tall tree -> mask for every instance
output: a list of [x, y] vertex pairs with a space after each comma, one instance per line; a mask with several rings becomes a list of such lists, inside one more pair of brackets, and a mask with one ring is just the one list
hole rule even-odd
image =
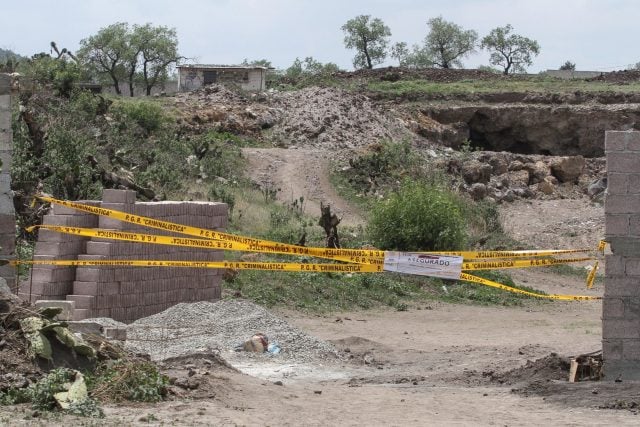
[[397, 59], [399, 63], [399, 66], [403, 67], [407, 65], [407, 59], [410, 54], [408, 47], [406, 42], [399, 42], [394, 44], [391, 48], [391, 57]]
[[152, 88], [167, 78], [170, 66], [178, 62], [181, 58], [177, 52], [178, 41], [175, 29], [162, 26], [154, 26], [150, 24], [130, 26], [126, 23], [116, 23], [102, 29], [95, 35], [81, 41], [81, 47], [77, 54], [79, 58], [99, 75], [106, 76], [113, 84], [117, 94], [121, 94], [120, 82], [127, 81], [130, 96], [134, 96], [134, 87], [137, 80], [141, 81], [144, 86], [146, 95], [150, 95]]
[[568, 60], [558, 68], [560, 69], [558, 70], [562, 70], [575, 71], [576, 67], [576, 64]]
[[478, 36], [477, 32], [473, 30], [465, 30], [455, 23], [447, 21], [440, 17], [430, 19], [427, 24], [430, 30], [425, 39], [425, 53], [430, 57], [433, 64], [446, 69], [456, 66], [462, 67], [461, 59], [474, 52]]
[[173, 64], [177, 64], [182, 57], [178, 55], [177, 47], [178, 43], [177, 37], [175, 29], [164, 26], [153, 27], [150, 23], [142, 26], [134, 26], [131, 44], [134, 50], [139, 50], [140, 57], [139, 61], [141, 69], [141, 74], [147, 97], [149, 96], [153, 87], [165, 81], [168, 76], [169, 67]]
[[303, 61], [296, 57], [296, 58], [291, 66], [285, 70], [285, 76], [292, 78], [296, 78], [310, 76], [329, 75], [332, 73], [339, 71], [339, 67], [334, 63], [329, 62], [325, 64], [311, 57], [306, 57]]
[[386, 57], [387, 53], [387, 48], [391, 34], [390, 29], [378, 18], [371, 19], [371, 15], [360, 15], [346, 22], [341, 28], [345, 34], [344, 42], [347, 49], [356, 49], [356, 54], [353, 60], [354, 69], [363, 68], [372, 69], [374, 65], [382, 63]]
[[272, 68], [273, 67], [271, 61], [270, 61], [266, 59], [261, 59], [253, 60], [249, 61], [246, 57], [242, 63], [242, 65], [247, 66], [254, 66], [259, 67]]
[[106, 76], [112, 81], [115, 90], [117, 94], [122, 94], [119, 85], [121, 80], [126, 76], [125, 68], [130, 61], [130, 47], [129, 43], [130, 33], [128, 24], [124, 23], [116, 23], [102, 29], [95, 35], [80, 41], [80, 48], [77, 53], [79, 58], [91, 69], [95, 71], [97, 74]]
[[540, 45], [536, 41], [517, 34], [512, 34], [513, 27], [509, 24], [505, 25], [507, 26], [494, 28], [489, 34], [482, 39], [481, 48], [491, 51], [490, 64], [503, 67], [503, 74], [507, 75], [511, 72], [525, 72], [525, 66], [530, 66], [532, 63], [532, 56], [538, 56], [540, 49]]

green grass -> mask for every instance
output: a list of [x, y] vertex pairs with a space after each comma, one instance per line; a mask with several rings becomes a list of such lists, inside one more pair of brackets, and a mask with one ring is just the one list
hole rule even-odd
[[[287, 307], [309, 312], [326, 312], [368, 309], [387, 306], [399, 310], [405, 310], [435, 301], [483, 305], [520, 306], [537, 303], [542, 300], [471, 283], [392, 273], [366, 273], [349, 275], [329, 273], [290, 273], [244, 270], [231, 280], [224, 283], [225, 295], [229, 298], [238, 297], [247, 298], [268, 307], [278, 306]], [[508, 275], [496, 272], [483, 272], [482, 276], [506, 285], [534, 291], [533, 289], [515, 285]]]
[[579, 91], [588, 92], [603, 92], [610, 91], [627, 93], [640, 91], [640, 83], [623, 84], [625, 85], [602, 82], [589, 82], [582, 80], [563, 80], [540, 77], [534, 77], [529, 79], [464, 80], [456, 82], [446, 83], [433, 82], [426, 80], [401, 80], [396, 82], [378, 81], [372, 81], [368, 83], [367, 88], [372, 91], [389, 95], [404, 96], [412, 94], [459, 94], [482, 93], [529, 92], [552, 93], [567, 93]]

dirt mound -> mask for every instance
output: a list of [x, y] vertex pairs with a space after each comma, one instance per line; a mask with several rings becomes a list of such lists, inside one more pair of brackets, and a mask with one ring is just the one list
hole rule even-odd
[[587, 81], [602, 81], [612, 83], [628, 83], [633, 82], [640, 81], [640, 70], [623, 70], [619, 71], [615, 71], [611, 72], [603, 73], [599, 76], [591, 79], [587, 79]]
[[337, 346], [346, 348], [349, 347], [358, 347], [362, 348], [375, 349], [379, 348], [383, 345], [381, 343], [357, 336], [351, 336], [346, 338], [334, 340], [330, 341]]
[[403, 79], [416, 79], [418, 78], [441, 83], [455, 82], [468, 79], [481, 80], [509, 79], [518, 78], [518, 76], [503, 76], [505, 75], [474, 69], [441, 69], [437, 68], [423, 69], [412, 69], [401, 67], [384, 67], [386, 68], [356, 70], [352, 72], [347, 71], [335, 73], [334, 76], [342, 79], [362, 78], [377, 79], [389, 81], [395, 81]]
[[212, 84], [204, 87], [204, 88], [188, 92], [182, 92], [175, 95], [175, 100], [193, 103], [198, 103], [206, 105], [216, 104], [243, 104], [248, 102], [247, 98], [241, 94], [227, 88], [223, 85], [216, 84]]
[[501, 384], [511, 385], [525, 383], [547, 382], [557, 380], [567, 380], [569, 375], [570, 363], [568, 357], [562, 357], [555, 353], [549, 355], [534, 361], [528, 360], [524, 366], [510, 370], [500, 374], [496, 374], [492, 371], [483, 373], [484, 376], [488, 377], [492, 380]]
[[278, 112], [264, 104], [266, 96], [262, 94], [254, 94], [247, 96], [239, 92], [231, 90], [221, 85], [210, 85], [195, 91], [176, 94], [173, 104], [178, 113], [177, 123], [187, 130], [197, 134], [211, 129], [223, 132], [230, 132], [236, 134], [258, 137], [261, 131], [274, 125], [277, 118]]
[[269, 138], [275, 145], [285, 147], [291, 146], [320, 147], [328, 149], [356, 148], [365, 146], [383, 139], [397, 139], [410, 135], [403, 126], [377, 107], [370, 99], [363, 95], [348, 92], [334, 88], [309, 87], [298, 91], [274, 93], [271, 104], [282, 113]]

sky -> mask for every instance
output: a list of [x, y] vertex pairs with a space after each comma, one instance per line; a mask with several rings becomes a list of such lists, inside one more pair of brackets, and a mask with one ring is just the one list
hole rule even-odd
[[[59, 47], [76, 51], [81, 40], [116, 22], [162, 25], [176, 28], [180, 54], [195, 63], [238, 64], [244, 60], [269, 59], [276, 68], [288, 68], [297, 57], [311, 56], [322, 62], [334, 62], [344, 69], [352, 69], [353, 52], [344, 48], [341, 26], [355, 16], [365, 14], [382, 20], [391, 30], [391, 42], [421, 43], [428, 31], [426, 23], [429, 19], [440, 16], [467, 29], [474, 29], [482, 37], [496, 27], [512, 24], [515, 33], [537, 40], [542, 50], [528, 71], [534, 73], [548, 69], [556, 69], [567, 60], [575, 63], [578, 70], [612, 71], [640, 62], [640, 49], [635, 48], [640, 40], [640, 1], [633, 0], [328, 0], [24, 0], [2, 0], [0, 4], [0, 46], [25, 56], [49, 50], [50, 41], [55, 41]], [[480, 51], [463, 60], [466, 69], [489, 64], [489, 52]], [[382, 65], [398, 65], [394, 60], [389, 59]]]

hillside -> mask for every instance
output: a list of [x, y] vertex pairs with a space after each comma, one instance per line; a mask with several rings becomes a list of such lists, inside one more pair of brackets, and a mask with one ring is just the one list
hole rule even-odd
[[[335, 188], [330, 177], [362, 175], [357, 169], [358, 159], [368, 156], [383, 141], [408, 142], [429, 168], [445, 171], [452, 186], [469, 193], [475, 200], [485, 199], [501, 203], [506, 213], [523, 204], [535, 211], [539, 204], [552, 203], [561, 210], [565, 200], [583, 203], [586, 210], [599, 209], [591, 200], [590, 186], [604, 176], [603, 143], [605, 130], [636, 128], [639, 123], [638, 109], [640, 80], [624, 73], [590, 81], [565, 81], [540, 77], [504, 76], [470, 70], [436, 70], [412, 71], [393, 68], [340, 74], [318, 86], [295, 86], [294, 81], [258, 95], [242, 94], [217, 86], [167, 99], [167, 104], [178, 110], [179, 122], [196, 132], [212, 129], [232, 132], [258, 141], [259, 148], [243, 148], [250, 178], [259, 187], [270, 186], [281, 190], [276, 196], [284, 205], [304, 196], [308, 214], [318, 214], [320, 202], [333, 205], [345, 224], [363, 224], [362, 196], [373, 194], [381, 197], [391, 189], [373, 175], [358, 183], [353, 193]], [[544, 242], [553, 246], [593, 243], [603, 234], [601, 215], [593, 219], [596, 227], [585, 227], [583, 238]], [[576, 212], [575, 206], [567, 206], [567, 213]], [[556, 236], [575, 234], [560, 230]], [[529, 244], [536, 245], [540, 242], [528, 239]], [[558, 227], [568, 223], [558, 220]]]

